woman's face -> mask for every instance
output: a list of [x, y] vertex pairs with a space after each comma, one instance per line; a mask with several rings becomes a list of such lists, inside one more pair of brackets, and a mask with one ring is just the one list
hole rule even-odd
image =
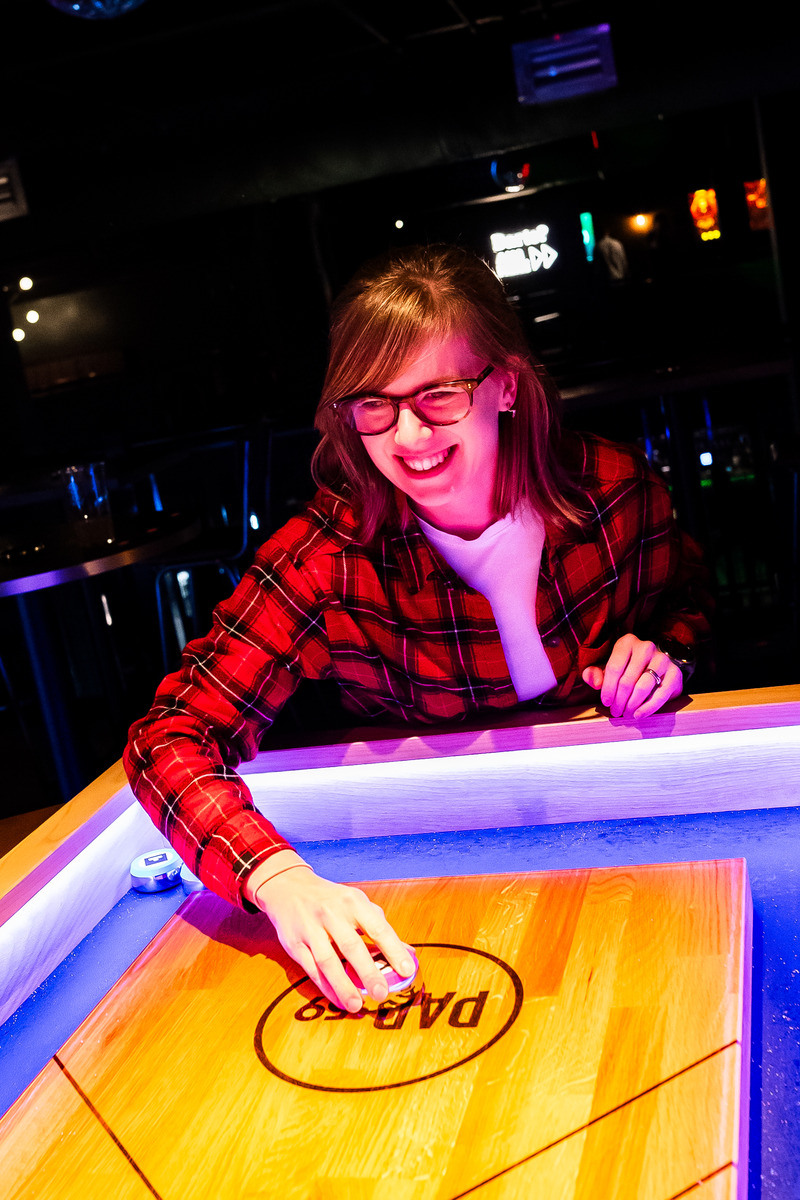
[[[498, 413], [513, 406], [516, 393], [516, 374], [497, 367], [474, 391], [472, 411], [463, 420], [448, 426], [432, 426], [419, 419], [407, 404], [401, 405], [398, 423], [384, 434], [362, 437], [363, 445], [376, 468], [406, 495], [415, 511], [424, 519], [441, 530], [475, 538], [495, 520], [492, 505], [498, 446]], [[393, 397], [407, 396], [429, 384], [478, 377], [488, 363], [476, 356], [465, 336], [433, 341], [394, 379], [380, 389], [383, 394]]]

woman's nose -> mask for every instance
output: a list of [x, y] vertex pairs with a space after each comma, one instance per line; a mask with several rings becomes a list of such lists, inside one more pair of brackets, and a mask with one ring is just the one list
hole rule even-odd
[[412, 447], [417, 445], [421, 442], [427, 442], [433, 434], [431, 427], [423, 422], [410, 407], [407, 403], [403, 403], [400, 407], [398, 418], [395, 430], [395, 441], [398, 446]]

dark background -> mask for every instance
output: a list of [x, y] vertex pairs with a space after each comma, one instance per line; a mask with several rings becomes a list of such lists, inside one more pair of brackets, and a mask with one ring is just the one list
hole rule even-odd
[[[193, 458], [221, 428], [245, 431], [253, 458], [248, 506], [260, 519], [246, 554], [308, 487], [303, 453], [280, 452], [281, 492], [266, 467], [276, 434], [310, 426], [323, 371], [329, 299], [363, 259], [391, 244], [441, 239], [460, 241], [489, 256], [489, 235], [546, 223], [560, 258], [550, 271], [510, 282], [534, 347], [563, 389], [567, 423], [641, 444], [671, 484], [678, 517], [705, 546], [718, 602], [714, 662], [697, 681], [700, 688], [760, 686], [797, 680], [797, 244], [795, 164], [800, 40], [791, 6], [768, 2], [743, 10], [571, 2], [311, 0], [267, 4], [237, 0], [151, 0], [115, 20], [87, 21], [56, 11], [43, 0], [5, 0], [0, 13], [0, 159], [15, 171], [0, 227], [0, 484], [73, 461], [106, 460], [120, 517], [149, 466], [182, 460], [184, 469], [158, 476], [177, 508], [220, 509], [241, 528], [236, 453], [210, 470]], [[153, 569], [127, 570], [105, 578], [101, 595], [113, 615], [114, 713], [108, 703], [108, 668], [98, 668], [92, 598], [63, 586], [42, 599], [58, 626], [79, 721], [87, 780], [120, 755], [126, 723], [145, 706], [162, 671]], [[610, 22], [619, 84], [603, 93], [534, 106], [518, 103], [511, 58], [512, 43], [602, 22]], [[12, 602], [0, 598], [1, 734], [27, 764], [6, 807], [46, 802], [53, 786], [46, 755], [38, 753], [38, 716]], [[599, 260], [586, 261], [577, 219], [584, 210], [621, 237], [629, 256], [630, 280], [612, 289]], [[721, 238], [702, 244], [692, 226], [686, 197], [700, 186], [718, 191]], [[773, 228], [751, 229], [742, 184], [767, 177]], [[200, 623], [228, 576], [192, 579]], [[632, 235], [627, 220], [639, 211], [656, 217], [659, 241]], [[527, 168], [524, 192], [509, 196], [492, 176], [503, 178]], [[23, 274], [35, 281], [30, 293], [18, 290]]]

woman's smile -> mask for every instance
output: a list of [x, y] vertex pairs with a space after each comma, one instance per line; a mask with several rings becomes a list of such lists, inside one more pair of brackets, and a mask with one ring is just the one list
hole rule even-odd
[[437, 468], [450, 461], [452, 455], [456, 448], [451, 446], [434, 454], [428, 452], [422, 458], [420, 455], [396, 456], [404, 466], [408, 468], [416, 474], [432, 474]]
[[[511, 372], [497, 368], [475, 390], [471, 409], [462, 420], [442, 427], [428, 423], [413, 411], [407, 402], [401, 404], [396, 424], [383, 434], [362, 437], [365, 450], [377, 469], [407, 496], [412, 508], [433, 526], [465, 536], [475, 536], [495, 520], [493, 505], [499, 434], [499, 413], [513, 404], [517, 377]], [[465, 336], [431, 340], [416, 360], [380, 390], [387, 396], [404, 397], [431, 383], [477, 378], [488, 364], [474, 350]]]

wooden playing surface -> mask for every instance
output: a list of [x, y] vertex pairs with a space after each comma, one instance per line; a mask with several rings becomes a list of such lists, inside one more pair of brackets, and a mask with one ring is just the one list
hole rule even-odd
[[205, 890], [193, 894], [0, 1123], [2, 1178], [8, 1197], [160, 1197], [164, 1200], [296, 1200], [456, 1199], [569, 1198], [663, 1200], [696, 1193], [716, 1199], [746, 1196], [751, 904], [743, 860], [640, 867], [412, 880], [367, 885], [401, 935], [417, 947], [427, 994], [410, 1009], [352, 1017], [331, 1010], [279, 948], [267, 919], [238, 912]]

